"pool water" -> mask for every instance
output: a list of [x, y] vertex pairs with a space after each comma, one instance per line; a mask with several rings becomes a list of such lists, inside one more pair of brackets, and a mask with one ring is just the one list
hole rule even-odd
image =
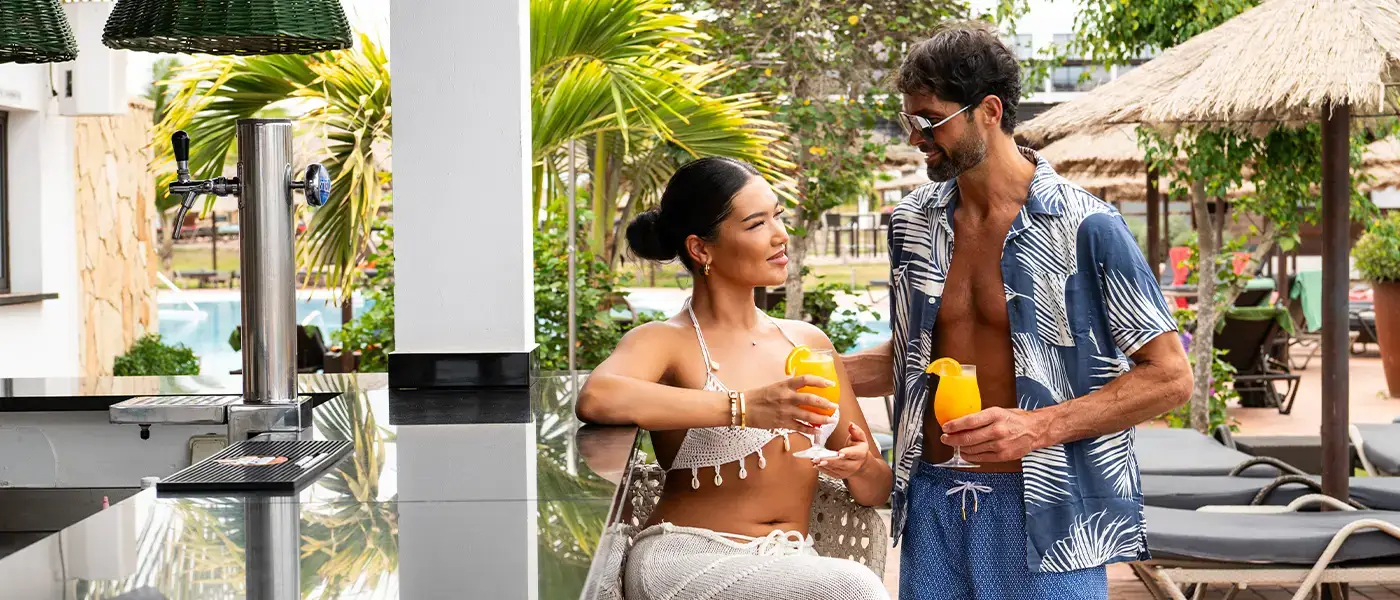
[[[241, 300], [236, 290], [230, 293], [162, 293], [158, 298], [159, 332], [166, 344], [182, 344], [194, 351], [200, 361], [201, 375], [225, 375], [241, 367], [241, 352], [233, 350], [228, 342], [230, 335], [241, 322]], [[333, 334], [342, 326], [339, 305], [328, 302], [329, 296], [323, 292], [303, 292], [298, 294], [296, 318], [298, 324], [313, 325], [319, 327], [328, 347], [334, 344]], [[357, 317], [365, 312], [368, 306], [362, 298], [355, 297], [353, 301], [353, 314]]]
[[864, 333], [858, 337], [851, 351], [866, 350], [891, 339], [891, 332], [888, 321], [882, 320], [874, 320], [869, 313], [859, 315], [864, 325], [875, 331], [872, 333]]
[[[632, 288], [625, 290], [629, 301], [638, 312], [655, 311], [669, 316], [677, 314], [683, 309], [685, 299], [689, 296], [689, 291], [665, 288]], [[862, 334], [857, 340], [855, 346], [848, 351], [855, 351], [868, 349], [890, 339], [891, 333], [887, 318], [888, 310], [878, 312], [882, 316], [878, 320], [870, 309], [857, 310], [856, 318], [875, 332]], [[627, 316], [626, 311], [615, 307], [611, 314], [618, 319]]]
[[[178, 293], [163, 292], [158, 296], [159, 332], [167, 344], [182, 344], [193, 350], [200, 360], [201, 374], [224, 375], [241, 368], [241, 353], [232, 349], [228, 343], [229, 337], [241, 321], [241, 298], [235, 291], [194, 291]], [[298, 292], [297, 323], [318, 326], [328, 346], [335, 344], [333, 334], [341, 328], [340, 307], [329, 302], [330, 295], [322, 291]], [[681, 311], [688, 292], [668, 289], [631, 289], [628, 297], [637, 311], [657, 311], [667, 315], [674, 315]], [[868, 349], [891, 338], [888, 321], [875, 319], [869, 311], [861, 311], [857, 318], [876, 332], [860, 335], [852, 351]], [[353, 301], [353, 314], [358, 317], [371, 305], [356, 295]], [[615, 308], [613, 315], [620, 318], [626, 316], [626, 312]]]

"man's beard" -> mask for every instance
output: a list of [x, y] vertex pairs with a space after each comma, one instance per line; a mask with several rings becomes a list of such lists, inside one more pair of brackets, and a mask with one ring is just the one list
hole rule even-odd
[[952, 148], [938, 148], [943, 154], [941, 161], [934, 165], [927, 165], [927, 175], [932, 182], [945, 182], [953, 179], [969, 169], [979, 164], [986, 158], [986, 145], [984, 140], [979, 137], [970, 129], [962, 136]]

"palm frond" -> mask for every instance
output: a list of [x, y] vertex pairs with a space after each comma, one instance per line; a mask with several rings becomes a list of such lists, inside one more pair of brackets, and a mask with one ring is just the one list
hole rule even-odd
[[[180, 68], [172, 82], [176, 89], [170, 111], [157, 127], [157, 150], [163, 162], [174, 161], [168, 138], [176, 130], [185, 129], [192, 139], [190, 166], [195, 178], [212, 177], [224, 169], [234, 145], [237, 120], [288, 110], [301, 115], [302, 124], [324, 132], [324, 161], [333, 179], [329, 202], [312, 213], [306, 234], [298, 239], [297, 259], [300, 268], [325, 275], [328, 284], [340, 290], [340, 301], [348, 298], [356, 280], [372, 222], [384, 199], [379, 165], [383, 164], [392, 132], [390, 82], [387, 54], [368, 36], [363, 36], [353, 49], [307, 56], [205, 57]], [[212, 197], [206, 201], [206, 211], [212, 204]]]
[[[536, 97], [549, 94], [553, 83], [566, 80], [568, 73], [588, 72], [611, 105], [610, 117], [623, 132], [630, 129], [633, 116], [659, 131], [665, 131], [660, 119], [670, 108], [655, 95], [657, 90], [676, 90], [688, 95], [696, 94], [699, 89], [689, 88], [681, 78], [684, 68], [699, 51], [691, 42], [703, 39], [693, 18], [669, 11], [670, 4], [663, 0], [531, 0], [531, 58], [532, 88]], [[579, 137], [572, 134], [560, 140], [536, 139], [536, 151], [553, 148], [552, 142]]]

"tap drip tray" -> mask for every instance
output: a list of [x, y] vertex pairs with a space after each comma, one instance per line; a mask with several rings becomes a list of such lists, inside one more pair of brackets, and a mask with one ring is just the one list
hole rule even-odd
[[215, 495], [245, 493], [284, 495], [295, 494], [349, 454], [354, 446], [348, 441], [309, 440], [283, 441], [246, 441], [229, 446], [222, 451], [155, 484], [158, 495]]

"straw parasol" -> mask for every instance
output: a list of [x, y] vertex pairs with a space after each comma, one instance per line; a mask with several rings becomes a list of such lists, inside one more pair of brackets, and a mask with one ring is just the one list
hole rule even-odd
[[1071, 102], [1051, 108], [1023, 126], [1017, 133], [1032, 143], [1044, 144], [1075, 133], [1100, 130], [1128, 122], [1167, 125], [1194, 122], [1253, 124], [1314, 121], [1324, 106], [1346, 104], [1360, 116], [1393, 112], [1394, 97], [1388, 88], [1400, 63], [1400, 4], [1381, 0], [1270, 0], [1165, 52], [1157, 58]]
[[1053, 165], [1058, 173], [1073, 180], [1080, 178], [1106, 178], [1145, 174], [1144, 154], [1137, 144], [1136, 126], [1132, 125], [1120, 125], [1097, 132], [1082, 132], [1071, 134], [1038, 150], [1040, 155]]
[[[1119, 125], [1094, 133], [1077, 133], [1066, 136], [1037, 151], [1052, 164], [1058, 174], [1092, 192], [1106, 188], [1115, 199], [1128, 197], [1139, 199], [1145, 197], [1147, 168], [1142, 150], [1136, 144], [1136, 125]], [[1371, 181], [1356, 186], [1363, 192], [1400, 186], [1400, 140], [1386, 138], [1366, 145], [1360, 166], [1370, 177]], [[1227, 197], [1234, 198], [1253, 193], [1253, 186], [1247, 180], [1241, 188], [1230, 192]], [[1169, 178], [1162, 176], [1162, 189], [1167, 189]]]
[[1323, 490], [1336, 498], [1348, 497], [1348, 283], [1350, 173], [1348, 162], [1352, 114], [1364, 119], [1396, 113], [1394, 83], [1400, 80], [1400, 3], [1384, 0], [1267, 0], [1260, 5], [1171, 49], [1127, 74], [1076, 99], [1052, 108], [1026, 124], [1018, 133], [1030, 143], [1044, 144], [1073, 134], [1097, 132], [1126, 123], [1138, 123], [1164, 130], [1192, 123], [1212, 123], [1258, 131], [1280, 123], [1322, 122], [1323, 352]]

